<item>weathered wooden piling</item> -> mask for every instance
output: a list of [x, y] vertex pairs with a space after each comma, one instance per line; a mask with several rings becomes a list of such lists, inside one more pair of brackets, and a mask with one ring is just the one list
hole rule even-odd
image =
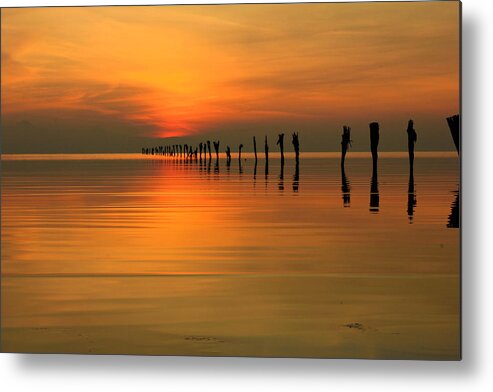
[[266, 178], [268, 176], [269, 168], [269, 149], [267, 136], [265, 136], [265, 142], [264, 146], [265, 156], [265, 174]]
[[213, 141], [214, 149], [215, 149], [216, 159], [217, 161], [219, 158], [219, 153], [220, 141]]
[[239, 153], [238, 158], [241, 166], [241, 156], [243, 145], [244, 144], [240, 144], [239, 147]]
[[254, 149], [255, 163], [257, 163], [257, 152], [256, 139], [254, 135], [253, 137], [253, 145]]
[[208, 147], [209, 160], [211, 160], [212, 159], [211, 146], [210, 140], [207, 140], [207, 149]]
[[408, 135], [408, 146], [409, 160], [410, 170], [411, 174], [413, 172], [414, 156], [414, 152], [415, 144], [417, 140], [417, 134], [413, 126], [414, 124], [413, 120], [409, 120], [408, 125], [407, 131]]
[[351, 129], [350, 127], [345, 125], [344, 127], [343, 125], [343, 130], [341, 144], [341, 167], [344, 167], [345, 161], [345, 159], [347, 151], [351, 145], [352, 140], [351, 142], [350, 133]]
[[373, 165], [373, 171], [375, 172], [377, 171], [378, 157], [379, 132], [379, 126], [378, 122], [372, 122], [374, 123], [370, 123], [370, 138], [371, 150]]
[[229, 146], [229, 144], [226, 149], [227, 165], [228, 166], [230, 166], [231, 162], [231, 150]]
[[284, 133], [282, 133], [278, 135], [278, 140], [276, 144], [279, 145], [280, 149], [281, 157], [281, 163], [284, 163]]
[[203, 145], [201, 141], [199, 144], [199, 152], [200, 156], [199, 154], [200, 162], [202, 159], [202, 155]]
[[292, 143], [294, 147], [295, 153], [295, 157], [296, 163], [298, 166], [299, 162], [299, 134], [297, 133], [293, 133], [292, 136]]
[[461, 124], [460, 115], [458, 114], [447, 118], [447, 121], [452, 137], [458, 154], [460, 154], [460, 128]]

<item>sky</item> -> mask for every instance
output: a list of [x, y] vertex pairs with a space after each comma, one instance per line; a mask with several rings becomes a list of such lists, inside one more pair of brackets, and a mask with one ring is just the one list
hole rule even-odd
[[221, 145], [237, 146], [240, 142], [250, 152], [252, 136], [261, 141], [267, 135], [273, 150], [277, 133], [299, 132], [302, 151], [339, 151], [343, 124], [351, 126], [354, 150], [369, 150], [369, 122], [380, 122], [380, 150], [401, 151], [407, 148], [407, 121], [413, 118], [418, 136], [417, 150], [455, 150], [445, 118], [459, 112], [459, 3], [455, 1], [430, 2], [225, 5], [206, 6], [86, 7], [1, 9], [2, 153], [137, 152], [144, 146], [184, 143], [221, 139]]

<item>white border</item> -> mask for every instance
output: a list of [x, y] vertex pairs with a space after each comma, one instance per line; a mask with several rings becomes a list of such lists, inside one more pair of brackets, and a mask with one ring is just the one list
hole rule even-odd
[[[0, 387], [6, 391], [87, 391], [96, 390], [125, 391], [145, 391], [157, 389], [176, 391], [328, 391], [330, 387], [335, 391], [400, 391], [487, 391], [493, 386], [492, 365], [493, 343], [493, 281], [492, 233], [493, 213], [493, 122], [491, 116], [492, 107], [493, 31], [493, 2], [489, 0], [463, 0], [463, 204], [463, 342], [463, 362], [428, 362], [276, 359], [167, 357], [27, 355], [0, 354]], [[106, 1], [62, 0], [56, 1], [0, 0], [0, 6], [94, 5], [236, 3], [240, 1], [152, 1]]]

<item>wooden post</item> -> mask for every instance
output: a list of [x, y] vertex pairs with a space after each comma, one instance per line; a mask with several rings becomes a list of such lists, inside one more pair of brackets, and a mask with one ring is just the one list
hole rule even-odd
[[281, 164], [285, 163], [284, 162], [284, 133], [280, 134], [278, 136], [277, 146], [278, 145], [280, 146], [281, 158]]
[[255, 162], [257, 162], [257, 154], [256, 139], [254, 135], [253, 137], [253, 144], [254, 148]]
[[243, 146], [243, 144], [240, 144], [239, 147], [239, 153], [238, 158], [240, 162], [240, 166], [241, 164], [241, 154]]
[[269, 170], [269, 149], [267, 136], [265, 136], [265, 142], [264, 147], [266, 163], [265, 164], [265, 174], [267, 177]]
[[294, 147], [295, 153], [296, 164], [298, 165], [299, 163], [299, 137], [298, 133], [293, 133], [292, 136], [292, 143]]
[[219, 158], [218, 154], [219, 154], [220, 141], [213, 141], [213, 143], [216, 155], [216, 162]]
[[348, 149], [348, 146], [351, 146], [351, 142], [350, 135], [351, 128], [348, 126], [343, 126], [343, 131], [341, 145], [341, 167], [344, 167], [345, 159], [346, 154]]
[[447, 118], [447, 122], [458, 154], [460, 154], [460, 128], [461, 122], [460, 115], [458, 114]]
[[417, 140], [417, 134], [413, 126], [413, 120], [409, 120], [408, 125], [407, 131], [408, 135], [408, 151], [409, 155], [410, 173], [413, 173], [414, 153], [414, 150], [415, 144]]
[[230, 166], [231, 162], [231, 151], [229, 146], [227, 146], [226, 149], [227, 165], [228, 166]]
[[373, 171], [375, 172], [377, 171], [378, 157], [379, 132], [379, 124], [376, 122], [374, 122], [370, 124], [370, 135], [371, 151], [373, 163]]
[[213, 159], [212, 158], [211, 148], [211, 144], [209, 140], [207, 142], [208, 153], [209, 155], [209, 160]]

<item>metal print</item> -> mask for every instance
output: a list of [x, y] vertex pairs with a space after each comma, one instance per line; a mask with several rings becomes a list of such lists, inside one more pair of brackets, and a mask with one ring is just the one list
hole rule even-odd
[[460, 360], [460, 3], [455, 1], [417, 2], [22, 8], [1, 9], [2, 178], [1, 189], [1, 348], [3, 352], [449, 360]]

